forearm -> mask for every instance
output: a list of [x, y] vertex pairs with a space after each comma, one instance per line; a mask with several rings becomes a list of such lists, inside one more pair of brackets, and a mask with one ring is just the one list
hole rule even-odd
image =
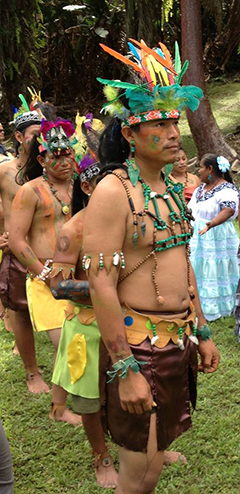
[[68, 280], [62, 280], [56, 283], [51, 280], [51, 290], [54, 298], [59, 299], [64, 299], [73, 301], [79, 303], [89, 305], [91, 304], [91, 301], [88, 281], [84, 280], [85, 281], [77, 280], [70, 279]]
[[190, 282], [191, 284], [194, 288], [194, 292], [195, 298], [193, 299], [193, 303], [196, 311], [196, 315], [198, 319], [198, 327], [200, 327], [206, 324], [206, 320], [204, 315], [202, 311], [200, 300], [198, 292], [197, 283], [194, 271], [193, 270], [192, 265], [190, 268]]
[[102, 286], [97, 283], [98, 286], [90, 285], [90, 289], [91, 297], [100, 332], [103, 340], [111, 357], [113, 363], [126, 358], [132, 354], [132, 352], [128, 343], [123, 318], [122, 309], [118, 297], [117, 292], [114, 286]]
[[9, 239], [9, 246], [11, 250], [19, 260], [22, 264], [24, 266], [32, 273], [35, 275], [37, 275], [41, 273], [44, 267], [43, 265], [36, 256], [31, 248], [25, 240], [21, 240], [15, 241], [11, 239], [11, 236]]
[[209, 225], [211, 229], [212, 228], [221, 224], [228, 220], [234, 213], [234, 211], [230, 208], [225, 208], [227, 209], [223, 209], [216, 217], [211, 220]]

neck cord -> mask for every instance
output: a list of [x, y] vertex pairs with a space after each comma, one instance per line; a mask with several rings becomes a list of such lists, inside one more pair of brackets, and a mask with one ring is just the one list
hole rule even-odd
[[[66, 203], [60, 199], [57, 195], [57, 191], [54, 187], [52, 183], [49, 181], [47, 176], [45, 172], [43, 172], [43, 181], [47, 182], [49, 186], [50, 190], [61, 206], [61, 210], [64, 215], [66, 215], [70, 213], [71, 207], [71, 202], [67, 203]], [[69, 182], [70, 185], [71, 181], [71, 179]], [[68, 187], [67, 190], [68, 192]], [[69, 188], [69, 185], [68, 186]]]

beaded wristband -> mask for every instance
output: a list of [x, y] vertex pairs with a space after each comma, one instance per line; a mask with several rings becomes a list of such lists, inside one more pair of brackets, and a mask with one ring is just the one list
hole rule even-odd
[[206, 324], [197, 329], [197, 336], [199, 336], [205, 341], [211, 339], [212, 333], [212, 332], [209, 327], [208, 324]]
[[107, 371], [107, 373], [110, 378], [111, 379], [107, 382], [109, 383], [113, 382], [115, 378], [117, 375], [122, 378], [126, 379], [129, 367], [130, 368], [137, 374], [140, 370], [141, 366], [147, 364], [147, 362], [139, 361], [135, 359], [134, 355], [130, 355], [130, 356], [124, 359], [117, 362], [112, 366], [114, 370], [112, 371]]
[[43, 269], [36, 277], [36, 279], [38, 279], [42, 281], [45, 281], [48, 277], [52, 270], [52, 269], [46, 266], [45, 265]]

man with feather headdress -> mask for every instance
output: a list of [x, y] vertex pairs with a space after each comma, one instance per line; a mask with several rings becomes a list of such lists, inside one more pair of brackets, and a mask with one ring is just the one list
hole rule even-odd
[[127, 58], [102, 44], [103, 49], [132, 68], [139, 77], [136, 83], [98, 79], [106, 87], [105, 92], [108, 101], [104, 106], [113, 117], [102, 136], [99, 153], [108, 173], [95, 189], [84, 220], [83, 267], [88, 277], [92, 302], [103, 341], [100, 358], [100, 386], [107, 427], [116, 443], [120, 446], [120, 467], [117, 494], [149, 494], [153, 492], [161, 472], [165, 450], [174, 440], [191, 426], [189, 401], [195, 406], [196, 399], [197, 347], [201, 356], [200, 371], [213, 372], [218, 368], [219, 354], [211, 339], [211, 332], [201, 311], [194, 274], [189, 261], [189, 243], [191, 235], [191, 216], [184, 202], [182, 185], [172, 182], [163, 168], [176, 160], [180, 142], [178, 122], [183, 107], [196, 110], [203, 95], [201, 89], [194, 86], [181, 86], [181, 79], [187, 69], [188, 61], [182, 67], [177, 46], [174, 67], [170, 55], [164, 44], [153, 50], [142, 41], [129, 40], [130, 53]]

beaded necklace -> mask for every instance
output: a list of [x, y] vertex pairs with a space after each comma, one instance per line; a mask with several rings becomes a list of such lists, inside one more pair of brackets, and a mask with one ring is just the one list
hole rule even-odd
[[[139, 237], [138, 230], [138, 217], [142, 217], [141, 230], [143, 237], [146, 232], [146, 226], [144, 218], [147, 214], [153, 221], [153, 250], [150, 252], [132, 268], [119, 279], [119, 283], [123, 282], [124, 280], [151, 257], [154, 257], [154, 266], [152, 272], [152, 278], [158, 303], [163, 305], [165, 301], [160, 294], [156, 277], [156, 272], [158, 265], [156, 254], [174, 247], [186, 245], [187, 273], [188, 289], [191, 298], [194, 298], [194, 289], [190, 283], [190, 260], [189, 243], [192, 233], [192, 229], [190, 222], [193, 218], [191, 212], [187, 207], [183, 197], [184, 186], [180, 183], [175, 183], [168, 178], [165, 178], [166, 190], [162, 195], [152, 191], [150, 187], [139, 176], [138, 180], [141, 184], [145, 201], [143, 211], [136, 213], [133, 201], [128, 187], [123, 177], [114, 171], [113, 173], [122, 183], [127, 194], [129, 203], [133, 216], [133, 232], [132, 239], [134, 247], [136, 249]], [[171, 223], [167, 223], [161, 216], [157, 199], [164, 200], [169, 210], [169, 217]], [[169, 230], [170, 235], [165, 239], [157, 240], [157, 231]], [[171, 196], [179, 210], [179, 214], [174, 210], [170, 201]], [[155, 213], [149, 212], [149, 204], [151, 200], [153, 203]], [[180, 235], [175, 233], [175, 224], [179, 224], [181, 231]]]

